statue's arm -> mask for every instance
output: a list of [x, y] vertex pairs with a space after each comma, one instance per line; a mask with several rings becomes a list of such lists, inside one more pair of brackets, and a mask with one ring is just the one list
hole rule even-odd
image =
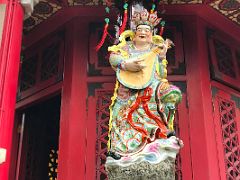
[[111, 53], [113, 54], [110, 54], [110, 60], [109, 58], [110, 63], [114, 70], [116, 70], [118, 68], [126, 71], [137, 72], [141, 70], [146, 66], [140, 63], [144, 60], [141, 58], [122, 58], [124, 57], [120, 55], [115, 53]]
[[123, 61], [123, 57], [119, 54], [115, 53], [111, 53], [110, 56], [109, 61], [111, 65], [114, 70], [118, 68], [119, 67], [120, 68]]

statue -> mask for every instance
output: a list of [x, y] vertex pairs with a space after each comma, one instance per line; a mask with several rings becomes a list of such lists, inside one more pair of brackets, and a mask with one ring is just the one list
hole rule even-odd
[[131, 22], [134, 26], [133, 30], [127, 30], [123, 32], [119, 38], [119, 44], [109, 47], [110, 55], [110, 64], [115, 71], [117, 79], [111, 106], [110, 107], [109, 136], [108, 148], [109, 150], [105, 166], [109, 179], [149, 179], [174, 179], [174, 167], [176, 154], [183, 145], [182, 141], [175, 137], [173, 125], [174, 115], [176, 106], [181, 100], [182, 96], [179, 88], [169, 83], [167, 79], [167, 65], [166, 54], [168, 49], [173, 45], [172, 41], [168, 39], [164, 40], [160, 35], [153, 35], [153, 28], [161, 21], [156, 12], [149, 13], [145, 8], [140, 11], [135, 11], [132, 17]]

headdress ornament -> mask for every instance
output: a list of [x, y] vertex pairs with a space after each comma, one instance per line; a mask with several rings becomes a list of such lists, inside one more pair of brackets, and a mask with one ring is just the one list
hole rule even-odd
[[152, 29], [157, 25], [160, 23], [161, 19], [162, 18], [158, 18], [157, 13], [157, 11], [153, 12], [154, 11], [149, 12], [145, 9], [144, 9], [140, 11], [134, 9], [134, 6], [133, 8], [133, 13], [131, 21], [132, 27], [132, 29], [137, 27], [139, 25], [149, 25]]
[[[146, 10], [142, 4], [144, 2], [130, 3], [130, 9], [128, 5], [128, 0], [124, 0], [125, 4], [124, 2], [123, 9], [124, 9], [122, 17], [120, 16], [119, 16], [118, 20], [118, 25], [115, 26], [116, 32], [116, 41], [114, 42], [119, 42], [120, 38], [120, 37], [125, 30], [129, 21], [130, 25], [130, 30], [135, 31], [138, 25], [147, 25], [151, 27], [154, 31], [153, 31], [155, 36], [158, 28], [154, 28], [160, 23], [161, 25], [158, 40], [160, 37], [160, 40], [163, 33], [165, 24], [165, 21], [160, 21], [163, 19], [157, 16], [158, 12], [154, 10], [156, 6], [153, 2], [152, 7], [150, 11]], [[110, 35], [108, 31], [109, 23], [109, 18], [105, 18], [105, 20], [106, 24], [105, 24], [103, 32], [102, 37], [96, 48], [97, 51], [101, 48], [107, 36], [111, 36]], [[110, 10], [109, 8], [112, 4], [108, 3], [107, 2], [106, 12], [108, 15]]]

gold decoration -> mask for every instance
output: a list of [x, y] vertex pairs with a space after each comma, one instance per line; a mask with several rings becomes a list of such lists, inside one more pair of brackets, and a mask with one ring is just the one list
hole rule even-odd
[[231, 20], [239, 24], [240, 24], [240, 23], [237, 18], [238, 17], [240, 16], [240, 12], [239, 9], [229, 10], [228, 9], [224, 10], [225, 9], [220, 9], [220, 3], [224, 2], [222, 1], [224, 0], [219, 0], [215, 1], [211, 3], [210, 2], [210, 6], [218, 11]]
[[49, 160], [48, 167], [49, 171], [48, 174], [49, 180], [56, 180], [57, 178], [57, 174], [58, 170], [57, 172], [58, 162], [58, 151], [57, 151], [53, 149], [51, 150], [50, 151], [49, 156]]

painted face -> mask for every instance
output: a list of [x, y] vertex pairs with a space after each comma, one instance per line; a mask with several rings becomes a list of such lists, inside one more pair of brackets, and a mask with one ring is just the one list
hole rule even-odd
[[141, 18], [144, 22], [145, 21], [148, 19], [149, 13], [146, 9], [145, 10], [141, 12]]
[[140, 13], [136, 12], [134, 12], [132, 19], [134, 21], [139, 21], [141, 17], [140, 18]]
[[145, 25], [141, 25], [137, 26], [135, 37], [134, 40], [137, 44], [138, 43], [147, 44], [152, 42], [152, 31], [150, 27], [151, 26]]

